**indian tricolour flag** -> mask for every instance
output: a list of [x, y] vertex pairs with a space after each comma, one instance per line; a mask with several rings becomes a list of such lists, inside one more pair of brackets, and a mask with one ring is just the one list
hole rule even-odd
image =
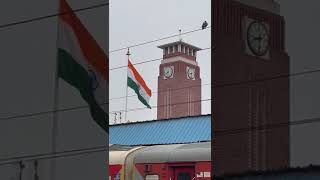
[[82, 97], [88, 104], [90, 111], [92, 117], [97, 124], [107, 132], [108, 132], [108, 116], [107, 112], [108, 108], [108, 61], [107, 56], [75, 14], [65, 0], [60, 0], [60, 8], [58, 38], [58, 59], [57, 57], [58, 65], [58, 76], [79, 91]]
[[151, 107], [149, 104], [149, 100], [152, 94], [151, 95], [151, 90], [150, 90], [141, 76], [138, 72], [134, 67], [130, 61], [129, 59], [128, 62], [128, 76], [127, 80], [128, 86], [134, 90], [137, 95], [139, 100], [146, 106], [151, 109]]

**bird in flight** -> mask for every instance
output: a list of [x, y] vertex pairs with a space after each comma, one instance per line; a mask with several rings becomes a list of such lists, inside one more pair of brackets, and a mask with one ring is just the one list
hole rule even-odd
[[202, 25], [202, 30], [206, 28], [207, 28], [208, 24], [205, 20]]

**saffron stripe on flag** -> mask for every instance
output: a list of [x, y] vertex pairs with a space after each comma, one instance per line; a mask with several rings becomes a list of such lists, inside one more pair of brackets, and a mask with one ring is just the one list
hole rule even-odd
[[65, 0], [60, 0], [60, 9], [61, 13], [65, 13], [67, 14], [60, 15], [59, 18], [71, 26], [73, 31], [76, 35], [79, 44], [84, 55], [88, 61], [100, 74], [105, 80], [108, 80], [108, 69], [109, 69], [107, 61], [108, 61], [106, 56], [104, 52], [87, 30], [72, 10]]
[[143, 79], [134, 67], [130, 61], [129, 59], [128, 61], [128, 65], [129, 69], [133, 72], [134, 77], [138, 82], [144, 89], [149, 96], [151, 97], [152, 94], [150, 89], [147, 86], [144, 80]]

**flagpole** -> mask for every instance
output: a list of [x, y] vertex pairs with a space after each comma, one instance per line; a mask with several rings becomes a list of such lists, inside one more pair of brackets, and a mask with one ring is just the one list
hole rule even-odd
[[[59, 17], [58, 15], [57, 24], [57, 29], [56, 48], [56, 58], [54, 83], [54, 97], [53, 112], [52, 131], [52, 142], [51, 146], [52, 148], [52, 152], [54, 155], [57, 151], [56, 145], [57, 145], [58, 124], [58, 116], [59, 96], [59, 84], [58, 69], [59, 65], [58, 58], [58, 43], [60, 27], [59, 21]], [[55, 180], [56, 163], [54, 158], [51, 163], [51, 179], [54, 180]], [[58, 12], [61, 13], [60, 10], [60, 0], [58, 2]]]
[[[130, 55], [129, 47], [126, 55], [128, 56], [127, 61], [127, 75], [126, 80], [127, 78], [126, 83], [127, 81], [126, 92], [126, 103], [125, 107], [126, 105], [125, 110], [125, 120], [124, 118], [125, 121], [123, 122], [127, 122], [127, 109], [128, 99], [127, 101], [128, 95], [128, 70], [129, 58], [131, 54]], [[121, 124], [121, 120], [120, 118], [120, 122]]]

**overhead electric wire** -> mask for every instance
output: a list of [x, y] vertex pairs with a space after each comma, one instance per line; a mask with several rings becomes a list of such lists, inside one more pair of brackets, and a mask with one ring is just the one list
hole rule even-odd
[[[202, 28], [192, 30], [181, 33], [168, 36], [140, 43], [132, 45], [129, 45], [129, 46], [116, 49], [109, 51], [108, 54], [119, 51], [124, 50], [128, 49], [126, 48], [131, 48], [140, 46], [168, 39], [175, 37], [192, 33], [212, 28], [209, 25], [206, 29], [202, 29]], [[56, 13], [43, 16], [39, 16], [37, 17], [19, 21], [4, 24], [0, 24], [0, 29], [2, 28], [6, 28], [23, 24], [39, 21], [63, 15], [70, 13], [70, 12], [65, 12], [61, 13]], [[79, 12], [88, 10], [95, 9], [102, 7], [108, 6], [110, 4], [108, 3], [101, 3], [99, 4], [98, 4], [90, 6], [83, 8], [73, 9], [71, 12]]]
[[250, 84], [254, 83], [267, 81], [279, 79], [293, 77], [305, 75], [316, 73], [320, 73], [320, 69], [315, 69], [317, 70], [312, 70], [299, 72], [290, 74], [282, 74], [274, 76], [262, 78], [258, 78], [253, 80], [248, 80], [235, 82], [225, 83], [217, 83], [212, 85], [214, 89], [215, 88], [220, 88], [232, 86], [236, 86], [241, 85]]
[[62, 158], [67, 157], [80, 155], [93, 153], [102, 152], [107, 152], [108, 150], [108, 146], [97, 146], [95, 147], [79, 149], [69, 150], [53, 153], [41, 153], [32, 155], [28, 155], [16, 157], [0, 159], [0, 165], [4, 165], [16, 163], [23, 161], [29, 161], [38, 160], [51, 159]]
[[246, 133], [250, 131], [256, 130], [258, 131], [277, 128], [282, 128], [290, 125], [291, 126], [297, 125], [308, 124], [319, 122], [320, 122], [320, 118], [309, 118], [311, 119], [307, 119], [292, 121], [281, 123], [271, 123], [263, 125], [257, 126], [248, 127], [244, 128], [230, 129], [222, 130], [218, 130], [213, 133], [216, 135], [229, 135]]
[[[150, 107], [152, 108], [156, 108], [170, 106], [185, 104], [192, 103], [207, 101], [210, 101], [211, 99], [211, 98], [209, 99], [205, 99], [193, 101], [189, 101], [176, 103], [164, 105], [157, 106], [155, 105]], [[140, 108], [136, 108], [125, 110], [121, 110], [109, 112], [110, 115], [110, 113], [123, 112], [128, 112], [141, 110], [150, 109], [147, 107], [144, 107]]]
[[75, 9], [70, 12], [56, 13], [48, 15], [43, 16], [39, 16], [34, 18], [18, 21], [4, 24], [0, 24], [0, 29], [14, 26], [29, 23], [44, 20], [50, 18], [56, 17], [58, 16], [67, 14], [73, 12], [79, 12], [88, 10], [95, 9], [107, 6], [110, 4], [108, 3], [101, 3], [96, 5], [88, 6], [89, 7]]
[[152, 43], [159, 41], [166, 40], [164, 39], [169, 39], [175, 37], [177, 37], [181, 35], [184, 35], [196, 32], [201, 31], [208, 29], [212, 28], [210, 27], [212, 26], [209, 26], [205, 29], [203, 29], [201, 28], [188, 31], [185, 32], [180, 34], [176, 34], [169, 36], [165, 37], [152, 40], [136, 44], [127, 46], [128, 47], [124, 47], [112, 50], [109, 51], [109, 54], [119, 51], [126, 50], [129, 48], [137, 47], [140, 46]]
[[[76, 106], [68, 108], [66, 108], [55, 110], [51, 110], [45, 111], [34, 113], [29, 113], [18, 115], [9, 116], [0, 118], [0, 121], [16, 119], [30, 117], [39, 116], [53, 113], [60, 112], [70, 111], [74, 110], [87, 109], [89, 108], [89, 105], [83, 105], [81, 106]], [[105, 105], [109, 103], [107, 103], [100, 103], [100, 105]]]
[[[37, 116], [44, 115], [57, 112], [62, 112], [75, 110], [86, 109], [90, 107], [88, 105], [84, 105], [82, 106], [71, 107], [69, 108], [59, 109], [55, 111], [51, 110], [52, 111], [45, 111], [36, 113], [32, 113], [19, 115], [6, 117], [0, 118], [0, 121], [7, 120], [22, 118]], [[105, 102], [107, 103], [100, 103], [100, 105], [105, 105], [110, 103]], [[119, 112], [120, 110], [118, 111], [113, 111], [115, 112]], [[154, 107], [156, 106], [151, 106]], [[111, 113], [110, 111], [109, 114]]]
[[[135, 63], [131, 64], [134, 65], [139, 65], [152, 62], [163, 60], [163, 56], [162, 58], [159, 58], [148, 60]], [[109, 71], [120, 69], [125, 68], [127, 68], [127, 64], [126, 66], [121, 66], [113, 68], [110, 68]], [[201, 51], [205, 51], [210, 49], [214, 49], [214, 47], [206, 47], [208, 48], [204, 48], [200, 50], [198, 50], [198, 52]]]
[[[133, 65], [145, 64], [146, 63], [153, 62], [161, 60], [163, 60], [163, 58], [155, 58], [157, 59], [153, 59], [149, 60], [136, 63], [132, 64]], [[127, 68], [127, 66], [118, 66], [120, 67], [110, 68], [109, 71], [125, 68]]]
[[[153, 91], [152, 94], [162, 93], [163, 92], [174, 91], [183, 89], [196, 87], [203, 86], [207, 86], [212, 84], [210, 83], [204, 83], [206, 84], [195, 85], [189, 86], [178, 88], [174, 88], [169, 90], [157, 91]], [[108, 101], [112, 100], [114, 100], [123, 99], [129, 97], [134, 97], [138, 96], [137, 94], [132, 94], [132, 95], [117, 97], [108, 99], [110, 100]]]

